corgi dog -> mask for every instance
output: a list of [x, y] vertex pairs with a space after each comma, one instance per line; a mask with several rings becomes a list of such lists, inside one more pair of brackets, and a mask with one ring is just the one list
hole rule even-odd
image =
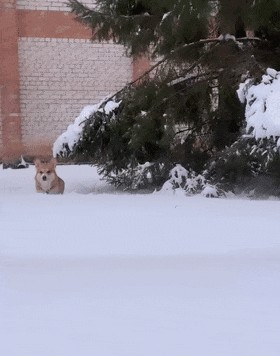
[[36, 184], [36, 188], [37, 192], [41, 193], [58, 194], [63, 194], [65, 185], [64, 181], [59, 177], [57, 175], [55, 170], [56, 166], [56, 162], [55, 158], [53, 158], [47, 162], [37, 159], [34, 161], [36, 170], [35, 180]]

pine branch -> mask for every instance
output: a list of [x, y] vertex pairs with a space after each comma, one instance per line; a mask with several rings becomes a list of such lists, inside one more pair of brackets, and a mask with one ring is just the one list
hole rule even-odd
[[201, 72], [203, 73], [193, 75], [187, 77], [184, 72], [184, 74], [174, 79], [170, 82], [170, 85], [173, 86], [177, 84], [185, 83], [193, 81], [195, 81], [195, 80], [200, 83], [205, 81], [212, 80], [218, 78], [219, 74], [220, 74], [225, 71], [223, 70], [225, 69], [218, 69], [220, 70], [216, 70], [205, 72]]
[[[76, 20], [86, 23], [90, 25], [92, 24], [91, 18], [97, 14], [101, 16], [99, 17], [110, 19], [112, 19], [112, 14], [106, 14], [101, 12], [94, 9], [91, 9], [87, 6], [81, 3], [77, 0], [68, 0], [68, 6], [71, 7], [71, 12], [76, 14], [77, 15]], [[133, 20], [139, 18], [151, 17], [155, 17], [155, 16], [148, 13], [149, 12], [144, 12], [146, 13], [131, 15], [123, 15], [119, 14], [118, 16], [119, 18]]]
[[236, 41], [239, 42], [243, 42], [258, 41], [264, 41], [264, 40], [258, 37], [252, 36], [254, 37], [246, 37], [236, 38]]
[[[159, 61], [137, 78], [127, 84], [121, 89], [112, 95], [102, 102], [102, 106], [105, 107], [106, 103], [108, 102], [121, 93], [125, 90], [141, 80], [158, 67], [165, 62], [173, 58], [171, 57], [176, 54], [183, 49], [189, 48], [200, 45], [204, 45], [210, 43], [216, 44], [209, 50], [204, 53], [189, 67], [187, 69], [184, 73], [184, 76], [190, 72], [201, 63], [202, 59], [207, 55], [218, 45], [222, 44], [224, 41], [220, 38], [208, 39], [201, 39], [198, 41], [183, 45], [173, 50], [170, 54]], [[244, 37], [242, 38], [238, 38], [233, 42], [244, 41], [256, 41], [254, 40], [262, 41], [259, 37]], [[80, 123], [81, 126], [87, 120], [85, 120]], [[155, 106], [151, 108], [155, 108]], [[75, 1], [77, 0], [70, 0]]]
[[[184, 45], [172, 51], [171, 52], [169, 56], [167, 56], [160, 60], [136, 79], [128, 83], [126, 86], [115, 93], [103, 102], [105, 104], [110, 100], [112, 99], [126, 89], [131, 86], [138, 82], [145, 77], [155, 69], [163, 63], [172, 58], [172, 55], [176, 54], [179, 51], [188, 47], [192, 47], [199, 44], [204, 44], [210, 42], [215, 42], [219, 43], [221, 41], [215, 40], [210, 40], [204, 39], [206, 40], [200, 40], [196, 42], [191, 43], [187, 45]], [[197, 61], [195, 62], [186, 70], [185, 74], [186, 74], [194, 69], [201, 61], [204, 57], [205, 55], [209, 53], [209, 51], [201, 55]]]

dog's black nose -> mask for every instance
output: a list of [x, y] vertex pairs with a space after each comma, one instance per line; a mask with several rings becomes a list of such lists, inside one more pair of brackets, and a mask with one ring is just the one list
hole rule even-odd
[[46, 176], [42, 176], [42, 180], [45, 181], [47, 180], [47, 177]]

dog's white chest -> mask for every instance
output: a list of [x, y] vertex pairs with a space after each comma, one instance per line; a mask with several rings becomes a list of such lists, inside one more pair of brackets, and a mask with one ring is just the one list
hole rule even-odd
[[45, 181], [41, 180], [40, 184], [42, 189], [47, 192], [48, 191], [51, 189], [51, 182], [49, 181]]
[[52, 184], [55, 178], [56, 177], [52, 174], [50, 174], [45, 181], [44, 179], [43, 181], [42, 176], [39, 175], [39, 177], [37, 176], [38, 181], [40, 186], [42, 190], [46, 192], [50, 191], [51, 187], [52, 189]]

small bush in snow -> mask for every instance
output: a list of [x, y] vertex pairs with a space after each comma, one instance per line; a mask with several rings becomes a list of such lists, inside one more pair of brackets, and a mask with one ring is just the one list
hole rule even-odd
[[216, 186], [209, 183], [203, 175], [197, 175], [194, 171], [190, 169], [188, 170], [183, 167], [179, 164], [178, 164], [170, 171], [169, 178], [164, 184], [161, 191], [168, 191], [173, 190], [180, 189], [184, 190], [187, 195], [189, 195], [201, 193], [202, 196], [207, 197], [218, 197], [224, 195], [223, 191]]
[[188, 170], [183, 167], [179, 164], [177, 164], [170, 172], [170, 176], [169, 180], [171, 183], [174, 189], [179, 188], [181, 188], [187, 192], [185, 193], [191, 194], [195, 193], [199, 190], [201, 190], [205, 183], [205, 179], [200, 175], [196, 175], [194, 171], [190, 169]]
[[201, 195], [207, 198], [217, 198], [221, 196], [225, 196], [225, 195], [224, 191], [216, 186], [217, 185], [206, 184], [202, 190], [201, 193]]

